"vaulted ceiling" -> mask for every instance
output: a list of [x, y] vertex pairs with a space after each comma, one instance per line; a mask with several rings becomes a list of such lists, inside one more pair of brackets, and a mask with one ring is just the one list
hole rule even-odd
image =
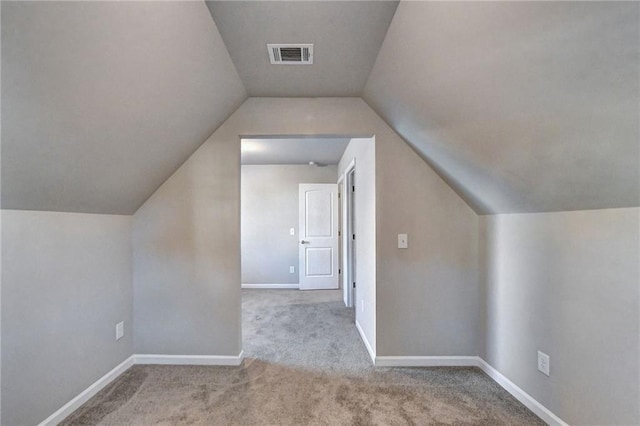
[[534, 212], [640, 206], [640, 53], [639, 2], [401, 2], [365, 88], [363, 98], [480, 213]]
[[[305, 97], [361, 96], [364, 87], [397, 6], [398, 1], [275, 1], [207, 1], [208, 6], [242, 80], [250, 96]], [[309, 66], [271, 65], [266, 50], [266, 43], [313, 43], [316, 62]]]
[[204, 2], [2, 2], [2, 208], [132, 214], [246, 98], [246, 92]]
[[[2, 208], [130, 214], [249, 96], [361, 96], [479, 213], [533, 212], [640, 206], [640, 4], [635, 2], [398, 2], [372, 1], [333, 2], [72, 2], [2, 2]], [[314, 65], [307, 66], [270, 66], [265, 43], [315, 43]]]

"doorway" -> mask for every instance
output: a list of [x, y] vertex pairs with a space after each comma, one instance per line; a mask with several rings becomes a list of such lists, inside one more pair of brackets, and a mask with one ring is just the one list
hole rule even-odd
[[[318, 207], [320, 213], [312, 215], [308, 222], [312, 227], [308, 239], [300, 219], [300, 184], [330, 184], [335, 186], [339, 174], [338, 163], [349, 142], [350, 138], [290, 137], [280, 137], [241, 138], [241, 177], [240, 181], [241, 217], [241, 280], [242, 288], [279, 289], [299, 289], [302, 277], [308, 271], [300, 261], [301, 247], [313, 246], [312, 255], [314, 269], [310, 271], [314, 278], [328, 274], [335, 276], [335, 284], [330, 288], [338, 288], [338, 274], [337, 235], [330, 263], [324, 263], [328, 250], [317, 250], [314, 244], [305, 244], [310, 240], [329, 234], [337, 234], [337, 218], [322, 212], [329, 194], [321, 191], [312, 191], [307, 194], [310, 207]], [[337, 212], [337, 200], [329, 199], [335, 208], [324, 209]], [[306, 288], [320, 288], [324, 287], [312, 285]]]
[[[357, 318], [362, 312], [353, 309], [361, 306], [353, 287], [355, 280], [356, 225], [368, 224], [369, 214], [361, 221], [355, 219], [356, 155], [359, 163], [359, 180], [364, 189], [359, 202], [375, 200], [367, 185], [373, 182], [373, 144], [371, 138], [345, 138], [344, 144], [338, 152], [336, 138], [298, 138], [277, 136], [277, 138], [264, 137], [242, 138], [241, 189], [241, 253], [243, 348], [247, 356], [266, 361], [315, 367], [344, 368], [364, 367], [370, 363], [360, 339]], [[337, 278], [330, 288], [315, 284], [303, 292], [303, 275], [316, 275], [312, 278]], [[334, 246], [329, 248], [307, 244], [313, 237], [321, 238], [327, 235], [337, 236]], [[336, 158], [319, 161], [307, 156], [314, 151], [314, 144], [318, 145], [317, 154], [328, 155], [331, 146], [336, 146]], [[327, 208], [306, 218], [299, 210], [308, 204], [321, 204]], [[372, 234], [366, 226], [362, 231], [364, 246], [369, 247], [367, 236]], [[358, 214], [365, 214], [372, 204], [364, 204]], [[367, 285], [356, 294], [366, 298]], [[364, 272], [361, 276], [364, 283], [371, 282]], [[337, 226], [329, 232], [328, 223]], [[338, 199], [338, 187], [344, 193]], [[301, 261], [312, 258], [313, 264]], [[312, 232], [304, 230], [308, 223]], [[308, 248], [317, 249], [311, 255]], [[335, 255], [335, 260], [324, 261]]]

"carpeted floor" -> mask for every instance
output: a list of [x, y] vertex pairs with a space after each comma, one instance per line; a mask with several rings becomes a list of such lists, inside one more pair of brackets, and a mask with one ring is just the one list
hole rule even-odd
[[353, 323], [353, 312], [343, 306], [339, 291], [243, 290], [243, 322], [245, 361], [241, 367], [164, 366], [134, 366], [65, 420], [64, 425], [299, 425], [394, 425], [417, 424], [494, 425], [540, 425], [545, 424], [477, 368], [373, 368]]

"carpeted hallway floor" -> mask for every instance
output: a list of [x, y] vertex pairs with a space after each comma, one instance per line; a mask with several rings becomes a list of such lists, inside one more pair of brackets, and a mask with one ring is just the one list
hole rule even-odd
[[353, 312], [343, 306], [339, 291], [243, 290], [243, 322], [245, 361], [241, 367], [158, 366], [134, 366], [65, 420], [63, 425], [307, 425], [395, 425], [418, 424], [493, 425], [536, 425], [545, 424], [477, 368], [373, 368], [353, 323]]

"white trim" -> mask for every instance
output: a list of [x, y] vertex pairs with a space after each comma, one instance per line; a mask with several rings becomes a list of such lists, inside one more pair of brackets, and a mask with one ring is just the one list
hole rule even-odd
[[239, 366], [242, 362], [244, 355], [242, 350], [238, 356], [220, 356], [198, 355], [170, 355], [148, 354], [138, 354], [134, 355], [135, 359], [135, 364], [173, 365], [200, 365], [223, 366]]
[[124, 361], [88, 387], [74, 398], [44, 420], [37, 426], [54, 426], [61, 422], [72, 413], [128, 369], [135, 364], [189, 365], [207, 365], [230, 366], [239, 366], [242, 362], [244, 355], [243, 350], [236, 356], [161, 355], [141, 354], [136, 354], [132, 355]]
[[375, 365], [375, 363], [376, 357], [375, 352], [369, 342], [362, 328], [356, 319], [355, 324], [357, 329], [363, 342], [364, 342], [366, 348], [371, 358], [373, 364]]
[[432, 367], [455, 366], [478, 366], [478, 356], [377, 356], [375, 359], [375, 367]]
[[347, 297], [346, 276], [345, 247], [344, 243], [345, 235], [345, 202], [346, 184], [345, 177], [342, 173], [338, 179], [337, 183], [338, 187], [339, 222], [339, 227], [338, 232], [339, 236], [338, 241], [339, 263], [339, 286], [342, 291], [343, 297], [343, 302], [345, 303], [345, 307], [349, 307]]
[[344, 191], [342, 205], [342, 235], [341, 239], [343, 272], [342, 277], [343, 297], [346, 307], [353, 308], [355, 304], [354, 298], [355, 294], [352, 282], [354, 277], [355, 255], [352, 251], [352, 247], [353, 241], [347, 236], [355, 231], [351, 229], [355, 222], [355, 217], [350, 218], [350, 214], [353, 215], [354, 208], [353, 204], [355, 200], [352, 193], [347, 186], [350, 183], [349, 174], [353, 172], [355, 178], [356, 157], [353, 157], [344, 170], [342, 175]]
[[[355, 325], [375, 366], [380, 367], [403, 367], [476, 366], [540, 418], [551, 426], [568, 426], [568, 424], [482, 359], [476, 356], [376, 356], [359, 323], [356, 320]], [[236, 356], [175, 355], [136, 354], [131, 356], [103, 376], [39, 424], [38, 426], [54, 426], [62, 421], [128, 369], [135, 364], [188, 365], [203, 365], [238, 366], [243, 362], [244, 352], [242, 351]]]
[[343, 177], [347, 177], [345, 176], [355, 167], [356, 157], [353, 157], [351, 161], [349, 163], [345, 168], [344, 170]]
[[100, 378], [71, 400], [39, 424], [39, 426], [53, 426], [58, 424], [77, 409], [123, 373], [135, 363], [135, 359], [133, 355], [124, 361]]
[[299, 284], [295, 283], [297, 284], [241, 284], [241, 288], [246, 289], [299, 289]]
[[552, 426], [568, 426], [568, 424], [515, 384], [481, 358], [477, 357], [478, 362], [477, 366], [481, 369], [491, 378], [535, 414], [548, 424]]
[[[376, 356], [374, 363], [376, 367], [433, 367], [456, 366], [474, 366], [479, 368], [504, 389], [540, 418], [548, 424], [552, 426], [568, 426], [568, 424], [535, 399], [481, 358], [477, 356]], [[357, 321], [356, 325], [371, 355], [370, 347]]]

